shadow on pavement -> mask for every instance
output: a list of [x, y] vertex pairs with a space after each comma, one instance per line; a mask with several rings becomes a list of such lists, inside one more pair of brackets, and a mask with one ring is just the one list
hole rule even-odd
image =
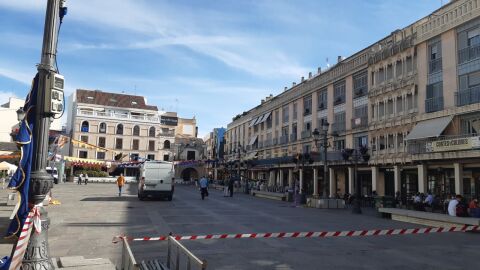
[[127, 226], [130, 224], [126, 223], [114, 223], [116, 222], [110, 223], [100, 222], [98, 223], [68, 223], [64, 224], [67, 226], [76, 227], [100, 227], [117, 226]]
[[121, 202], [126, 201], [135, 201], [139, 199], [135, 196], [124, 196], [118, 197], [120, 196], [115, 196], [113, 197], [88, 197], [81, 200], [82, 201], [117, 201]]

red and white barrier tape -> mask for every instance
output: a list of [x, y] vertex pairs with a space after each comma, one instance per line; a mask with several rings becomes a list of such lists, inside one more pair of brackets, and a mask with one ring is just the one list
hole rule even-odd
[[[479, 226], [470, 226], [466, 225], [461, 227], [429, 227], [423, 228], [401, 229], [368, 230], [348, 231], [334, 231], [312, 232], [305, 232], [257, 233], [235, 234], [216, 234], [183, 236], [179, 235], [172, 235], [177, 240], [191, 240], [214, 239], [229, 239], [252, 238], [315, 238], [338, 237], [378, 236], [391, 235], [425, 234], [436, 233], [456, 232], [475, 231], [480, 229]], [[157, 237], [144, 237], [138, 238], [126, 237], [130, 241], [164, 241], [168, 239], [168, 236], [161, 236]], [[126, 236], [119, 236], [114, 238], [113, 242], [117, 242], [119, 238], [123, 238]]]
[[40, 233], [41, 229], [40, 210], [38, 206], [34, 206], [28, 214], [23, 226], [20, 236], [18, 239], [12, 259], [10, 265], [9, 270], [17, 270], [21, 268], [22, 264], [23, 257], [25, 253], [31, 234], [33, 228], [35, 227], [36, 233]]

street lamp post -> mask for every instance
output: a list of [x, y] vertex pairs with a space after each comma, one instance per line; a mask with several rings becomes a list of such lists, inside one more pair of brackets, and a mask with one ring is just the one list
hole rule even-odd
[[[324, 165], [323, 163], [324, 171], [323, 183], [322, 194], [323, 198], [327, 198], [327, 190], [326, 192], [328, 173], [328, 160], [327, 156], [328, 142], [328, 133], [329, 125], [330, 125], [326, 120], [322, 120], [321, 127], [322, 125], [323, 144], [322, 142], [323, 152], [323, 157]], [[317, 148], [318, 150], [318, 142], [320, 139], [320, 135], [321, 135], [318, 129], [315, 129], [313, 133], [315, 142]]]
[[41, 216], [41, 233], [32, 232], [23, 260], [22, 269], [53, 269], [54, 267], [50, 258], [48, 242], [48, 229], [50, 221], [47, 212], [42, 203], [53, 186], [53, 177], [46, 172], [46, 168], [48, 155], [48, 141], [51, 113], [46, 113], [46, 105], [47, 87], [48, 76], [52, 76], [52, 73], [56, 71], [55, 63], [57, 48], [57, 37], [60, 18], [61, 6], [65, 8], [65, 1], [59, 0], [48, 0], [45, 21], [41, 62], [38, 66], [39, 79], [35, 115], [33, 134], [35, 141], [33, 150], [33, 154], [31, 179], [28, 202], [39, 207], [39, 211]]
[[358, 162], [361, 157], [366, 163], [370, 157], [368, 153], [368, 148], [365, 146], [361, 146], [360, 149], [344, 149], [342, 154], [345, 161], [351, 158], [354, 164], [354, 172], [355, 194], [353, 204], [352, 212], [355, 214], [362, 214], [361, 207], [361, 185], [360, 180], [357, 175]]

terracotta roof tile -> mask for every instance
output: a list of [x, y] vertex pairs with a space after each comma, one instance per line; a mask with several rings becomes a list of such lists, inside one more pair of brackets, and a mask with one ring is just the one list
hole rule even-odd
[[78, 103], [91, 104], [99, 105], [104, 106], [109, 106], [123, 108], [135, 108], [139, 109], [148, 110], [158, 111], [157, 106], [150, 105], [146, 105], [144, 97], [132, 95], [112, 93], [103, 92], [99, 90], [93, 90], [77, 89], [76, 94], [76, 99]]

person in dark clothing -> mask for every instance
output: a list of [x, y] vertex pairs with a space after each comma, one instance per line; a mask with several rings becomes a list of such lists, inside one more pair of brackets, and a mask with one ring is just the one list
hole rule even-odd
[[232, 177], [228, 183], [228, 190], [231, 198], [232, 196], [233, 198], [234, 181], [234, 180]]

